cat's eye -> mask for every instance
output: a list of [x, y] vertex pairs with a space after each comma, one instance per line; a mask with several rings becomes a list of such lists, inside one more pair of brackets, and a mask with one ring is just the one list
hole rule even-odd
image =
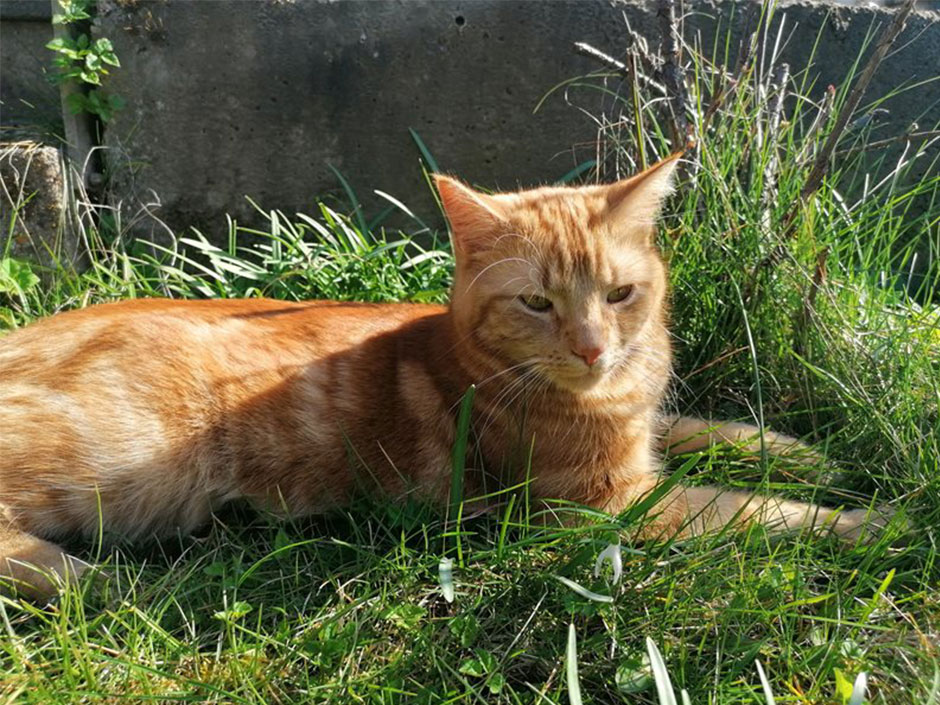
[[606, 298], [608, 303], [612, 304], [622, 302], [630, 298], [634, 290], [634, 285], [625, 285], [617, 288], [609, 292]]
[[551, 300], [545, 297], [537, 295], [521, 295], [519, 298], [525, 306], [531, 310], [538, 312], [545, 312], [552, 308], [552, 304]]

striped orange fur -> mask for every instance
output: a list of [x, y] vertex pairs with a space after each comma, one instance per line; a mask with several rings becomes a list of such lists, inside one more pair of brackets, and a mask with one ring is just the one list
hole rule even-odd
[[[254, 300], [187, 301], [139, 300], [97, 306], [44, 319], [0, 340], [0, 573], [27, 594], [48, 595], [59, 576], [80, 573], [86, 566], [51, 542], [60, 537], [104, 531], [132, 537], [196, 528], [220, 504], [237, 497], [288, 515], [320, 513], [345, 504], [356, 491], [380, 491], [392, 499], [411, 492], [438, 503], [447, 499], [456, 410], [466, 389], [475, 383], [472, 453], [465, 496], [521, 481], [531, 447], [531, 492], [540, 497], [563, 498], [617, 513], [658, 485], [661, 406], [670, 371], [666, 271], [653, 243], [654, 223], [677, 163], [675, 156], [629, 179], [606, 186], [552, 187], [487, 196], [445, 176], [435, 178], [453, 234], [457, 265], [450, 306]], [[852, 538], [862, 532], [864, 512], [843, 512], [710, 488], [676, 489], [665, 497], [646, 533], [690, 533], [754, 519], [781, 527], [824, 523]], [[680, 419], [666, 422], [667, 444], [683, 441], [683, 450], [717, 440], [744, 440], [755, 429]], [[784, 447], [793, 439], [773, 437], [771, 442]]]

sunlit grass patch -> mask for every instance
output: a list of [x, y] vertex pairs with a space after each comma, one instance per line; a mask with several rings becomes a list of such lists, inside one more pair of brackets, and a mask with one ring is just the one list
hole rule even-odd
[[[67, 589], [51, 606], [0, 598], [0, 699], [10, 702], [424, 703], [455, 702], [555, 703], [682, 702], [682, 690], [692, 703], [936, 703], [940, 697], [937, 644], [940, 637], [940, 571], [934, 527], [940, 525], [940, 320], [937, 307], [940, 183], [934, 163], [919, 182], [909, 180], [915, 164], [930, 158], [924, 142], [912, 142], [903, 159], [884, 165], [860, 159], [877, 135], [867, 128], [846, 136], [820, 189], [796, 209], [813, 160], [846, 96], [844, 86], [825, 98], [795, 69], [776, 131], [765, 129], [772, 118], [774, 61], [728, 84], [718, 57], [697, 57], [688, 78], [700, 138], [664, 222], [662, 246], [670, 261], [677, 370], [670, 406], [720, 417], [762, 421], [815, 442], [829, 460], [825, 483], [811, 477], [811, 468], [767, 462], [731, 449], [714, 449], [673, 463], [689, 483], [705, 482], [851, 506], [887, 503], [898, 508], [910, 531], [899, 520], [879, 542], [848, 547], [810, 533], [771, 537], [761, 528], [682, 541], [633, 543], [643, 511], [562, 528], [540, 522], [522, 489], [492, 513], [465, 519], [458, 500], [446, 511], [372, 499], [329, 518], [283, 523], [240, 510], [225, 511], [201, 536], [101, 550], [105, 580]], [[389, 206], [410, 219], [403, 231], [382, 228], [382, 216], [364, 213], [346, 180], [347, 208], [321, 203], [312, 213], [288, 214], [258, 208], [260, 225], [226, 224], [222, 238], [189, 231], [166, 243], [136, 243], [104, 217], [84, 219], [90, 268], [38, 272], [9, 264], [0, 291], [0, 327], [11, 328], [60, 310], [140, 296], [444, 301], [453, 266], [446, 238], [388, 195]], [[657, 102], [622, 88], [611, 76], [595, 76], [607, 101], [598, 162], [606, 178], [629, 171], [673, 146]], [[90, 561], [100, 554], [98, 547], [79, 544], [72, 549]], [[764, 179], [775, 162], [773, 189]]]

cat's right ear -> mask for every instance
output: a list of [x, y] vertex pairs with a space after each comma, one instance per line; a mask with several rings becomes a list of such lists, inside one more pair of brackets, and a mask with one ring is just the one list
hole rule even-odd
[[494, 238], [500, 229], [500, 225], [504, 219], [500, 203], [493, 197], [474, 190], [455, 179], [441, 174], [434, 174], [433, 178], [441, 199], [442, 206], [450, 226], [455, 250], [458, 254], [468, 254], [486, 247]]

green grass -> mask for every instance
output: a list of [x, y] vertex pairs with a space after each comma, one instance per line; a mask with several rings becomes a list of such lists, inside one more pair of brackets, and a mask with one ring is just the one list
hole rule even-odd
[[[777, 703], [847, 703], [857, 674], [867, 673], [869, 703], [940, 703], [940, 569], [934, 528], [940, 523], [940, 310], [936, 307], [940, 240], [940, 176], [934, 163], [920, 181], [908, 179], [912, 165], [879, 164], [861, 149], [835, 157], [822, 187], [782, 233], [811, 166], [806, 158], [824, 139], [846, 91], [837, 92], [833, 113], [814, 129], [817, 106], [805, 96], [819, 94], [796, 72], [782, 125], [777, 131], [757, 130], [769, 120], [767, 85], [773, 67], [745, 66], [738, 86], [709, 117], [708, 107], [728, 88], [710, 68], [729, 61], [698, 57], [690, 81], [700, 142], [665, 221], [663, 247], [671, 265], [677, 366], [672, 405], [679, 409], [768, 423], [819, 444], [834, 466], [830, 484], [813, 484], [796, 470], [718, 449], [672, 462], [685, 481], [757, 489], [851, 507], [891, 502], [912, 524], [902, 541], [898, 525], [873, 545], [847, 547], [809, 534], [769, 538], [762, 530], [654, 544], [631, 542], [643, 515], [637, 511], [577, 528], [547, 529], [532, 519], [523, 490], [502, 514], [457, 520], [424, 507], [363, 503], [333, 517], [283, 524], [237, 507], [222, 513], [202, 535], [142, 546], [71, 546], [76, 555], [101, 562], [111, 579], [70, 589], [55, 604], [39, 606], [0, 597], [0, 700], [5, 702], [432, 703], [667, 703], [664, 676], [652, 677], [659, 651], [673, 685], [696, 703], [769, 703], [757, 662]], [[45, 271], [44, 281], [0, 276], [0, 327], [11, 328], [59, 310], [133, 296], [332, 298], [444, 301], [452, 270], [448, 246], [417, 219], [406, 234], [387, 233], [359, 207], [349, 183], [350, 215], [323, 206], [312, 216], [265, 212], [266, 227], [250, 230], [229, 222], [227, 246], [219, 248], [190, 232], [171, 250], [132, 243], [100, 229], [86, 229], [93, 266], [84, 272]], [[632, 104], [629, 87], [612, 90], [609, 75], [579, 79], [580, 91], [602, 88], [608, 114], [627, 118], [605, 121], [598, 171], [629, 170], [640, 139], [647, 154], [668, 152], [666, 124], [653, 103]], [[623, 579], [614, 585], [609, 570], [594, 578], [595, 559], [609, 544], [622, 541]], [[438, 571], [443, 557], [453, 559], [454, 601], [445, 600]], [[779, 153], [775, 190], [768, 199], [764, 176], [772, 154]], [[861, 147], [881, 134], [848, 134], [839, 151]], [[872, 173], [892, 174], [883, 184], [862, 195], [858, 185]], [[914, 252], [924, 262], [917, 278], [909, 276]]]

